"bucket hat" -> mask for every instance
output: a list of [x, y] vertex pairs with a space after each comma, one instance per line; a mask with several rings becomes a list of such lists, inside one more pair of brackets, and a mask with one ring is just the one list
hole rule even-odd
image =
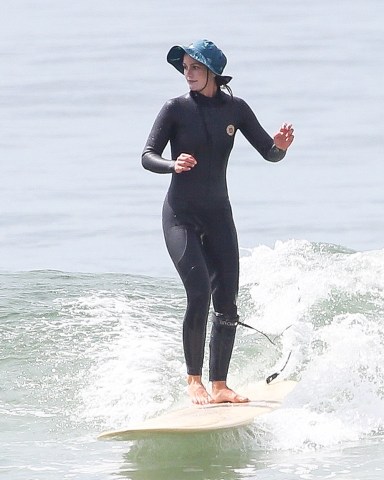
[[233, 77], [221, 75], [227, 63], [227, 59], [223, 52], [211, 41], [204, 39], [198, 40], [188, 46], [177, 45], [172, 47], [167, 54], [167, 61], [177, 69], [180, 73], [184, 73], [183, 62], [184, 55], [186, 54], [204, 65], [216, 75], [218, 83], [221, 85], [226, 85]]

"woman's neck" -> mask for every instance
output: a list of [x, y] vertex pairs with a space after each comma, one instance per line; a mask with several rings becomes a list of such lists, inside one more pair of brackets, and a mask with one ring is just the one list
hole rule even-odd
[[213, 83], [210, 83], [200, 91], [196, 93], [198, 93], [204, 96], [209, 97], [213, 97], [217, 94], [218, 88], [215, 82], [211, 82]]

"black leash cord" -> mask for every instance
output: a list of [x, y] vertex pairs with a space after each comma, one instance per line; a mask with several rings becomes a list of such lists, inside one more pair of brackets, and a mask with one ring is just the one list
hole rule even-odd
[[[284, 329], [281, 333], [272, 340], [268, 335], [261, 331], [257, 329], [256, 328], [242, 322], [238, 321], [238, 324], [247, 328], [249, 328], [253, 330], [267, 338], [269, 342], [275, 346], [276, 346], [275, 340], [281, 336], [282, 336], [285, 331], [289, 329], [292, 325], [290, 325]], [[292, 350], [291, 350], [285, 363], [281, 370], [270, 375], [266, 378], [266, 383], [268, 384], [272, 382], [274, 380], [280, 375], [287, 365], [291, 356], [292, 352]]]
[[261, 331], [257, 329], [256, 328], [242, 322], [238, 321], [237, 323], [242, 326], [253, 330], [267, 338], [269, 342], [275, 346], [276, 346], [275, 340], [281, 336], [285, 333], [285, 331], [289, 329], [292, 325], [290, 325], [287, 327], [278, 335], [272, 340], [268, 335]]
[[249, 325], [242, 322], [238, 321], [238, 324], [242, 326], [253, 330], [262, 335], [266, 338], [268, 339], [268, 341], [274, 345], [276, 345], [272, 339], [266, 334], [264, 332], [260, 331], [257, 329]]
[[274, 379], [276, 379], [279, 374], [284, 370], [288, 363], [292, 353], [292, 350], [291, 350], [285, 363], [281, 370], [272, 374], [266, 378], [266, 382], [267, 384], [271, 383]]

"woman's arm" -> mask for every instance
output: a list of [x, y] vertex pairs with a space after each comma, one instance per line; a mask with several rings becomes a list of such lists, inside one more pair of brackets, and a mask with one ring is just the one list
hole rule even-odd
[[281, 160], [285, 157], [286, 151], [293, 140], [293, 129], [291, 125], [284, 124], [276, 135], [272, 138], [262, 127], [252, 110], [245, 101], [238, 99], [240, 103], [240, 118], [239, 129], [250, 143], [263, 157], [265, 159], [272, 162], [277, 162]]
[[142, 164], [144, 168], [155, 173], [174, 173], [175, 161], [163, 158], [162, 154], [167, 144], [171, 137], [173, 124], [172, 115], [172, 101], [170, 100], [163, 106], [154, 123], [148, 138], [142, 154]]

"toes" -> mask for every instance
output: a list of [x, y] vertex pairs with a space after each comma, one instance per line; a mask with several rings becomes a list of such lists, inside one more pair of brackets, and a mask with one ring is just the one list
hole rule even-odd
[[226, 389], [226, 390], [218, 392], [214, 397], [212, 401], [212, 403], [245, 403], [250, 402], [248, 398], [237, 394], [233, 391], [229, 389]]
[[198, 405], [203, 405], [209, 403], [210, 399], [210, 398], [204, 386], [202, 385], [198, 385], [196, 386], [189, 386], [188, 390], [192, 403]]
[[235, 398], [235, 403], [246, 403], [250, 401], [249, 398], [238, 395], [236, 395]]

